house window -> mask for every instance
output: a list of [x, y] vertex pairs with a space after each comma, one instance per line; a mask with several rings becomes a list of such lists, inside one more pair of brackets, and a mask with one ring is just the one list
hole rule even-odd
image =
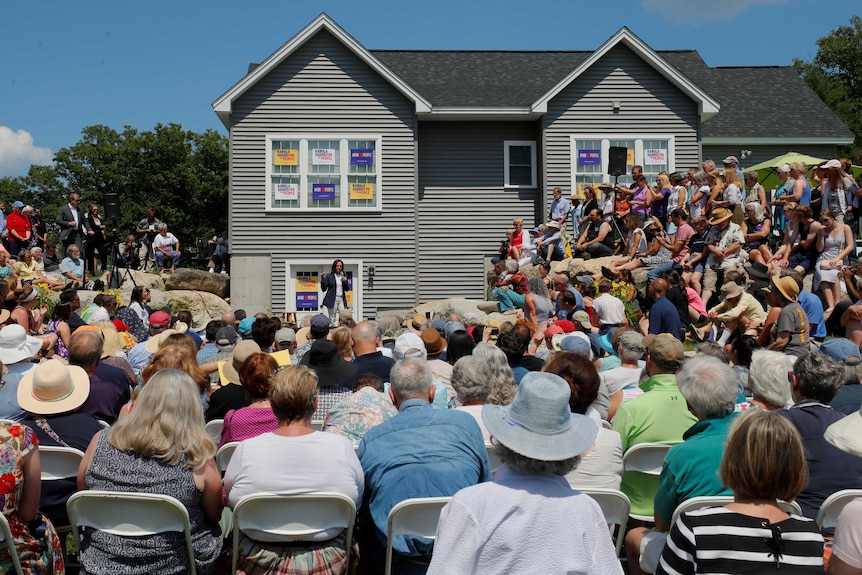
[[504, 141], [504, 187], [521, 188], [533, 188], [537, 186], [536, 141]]
[[657, 175], [664, 170], [670, 172], [674, 170], [675, 141], [673, 136], [630, 135], [611, 137], [600, 135], [576, 135], [571, 137], [572, 179], [572, 190], [581, 191], [584, 184], [595, 184], [609, 179], [612, 183], [615, 179], [609, 176], [608, 156], [610, 147], [622, 147], [627, 148], [626, 173], [618, 178], [618, 182], [628, 186], [632, 185], [631, 170], [634, 165], [640, 165], [649, 183], [654, 184]]
[[382, 205], [382, 179], [381, 136], [295, 136], [267, 136], [267, 211], [305, 210], [324, 211], [343, 209], [356, 210], [380, 210]]

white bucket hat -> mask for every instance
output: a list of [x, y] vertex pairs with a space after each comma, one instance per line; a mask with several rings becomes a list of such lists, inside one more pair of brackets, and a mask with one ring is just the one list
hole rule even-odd
[[14, 364], [34, 357], [41, 350], [43, 343], [40, 339], [29, 336], [23, 326], [16, 324], [11, 324], [0, 329], [0, 360], [3, 364], [8, 365]]
[[832, 424], [828, 427], [824, 435], [825, 439], [832, 445], [843, 451], [858, 457], [862, 457], [862, 407], [860, 411], [846, 416]]
[[571, 392], [569, 385], [559, 376], [543, 372], [530, 372], [522, 379], [513, 402], [507, 406], [485, 404], [482, 410], [482, 420], [491, 435], [500, 443], [513, 451], [530, 458], [543, 461], [558, 461], [568, 459], [584, 453], [593, 445], [598, 433], [598, 425], [585, 415], [571, 413], [569, 403]]

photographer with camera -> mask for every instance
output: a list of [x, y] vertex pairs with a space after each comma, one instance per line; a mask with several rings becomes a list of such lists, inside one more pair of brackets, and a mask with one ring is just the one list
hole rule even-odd
[[139, 244], [136, 240], [134, 234], [129, 234], [124, 242], [118, 245], [117, 249], [118, 251], [116, 263], [117, 267], [123, 267], [131, 269], [138, 269], [140, 266], [140, 259], [138, 255]]
[[144, 262], [144, 272], [148, 266], [148, 263], [155, 265], [154, 255], [152, 245], [156, 237], [159, 233], [160, 226], [164, 223], [155, 216], [155, 212], [153, 208], [148, 208], [146, 217], [139, 222], [137, 232], [139, 235], [141, 244], [139, 250], [140, 260]]

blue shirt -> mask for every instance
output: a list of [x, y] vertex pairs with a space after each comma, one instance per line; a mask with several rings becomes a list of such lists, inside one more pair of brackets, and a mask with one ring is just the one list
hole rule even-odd
[[825, 338], [827, 334], [825, 324], [824, 311], [822, 303], [819, 297], [808, 291], [802, 290], [798, 295], [798, 301], [806, 315], [809, 322], [809, 328], [811, 337], [818, 338]]
[[61, 261], [60, 268], [61, 273], [65, 276], [66, 272], [71, 272], [73, 276], [83, 278], [84, 274], [84, 261], [81, 257], [75, 260], [70, 257], [66, 257]]
[[649, 311], [649, 326], [648, 333], [653, 334], [668, 333], [674, 336], [679, 340], [683, 327], [680, 321], [679, 314], [676, 308], [666, 296], [661, 296], [652, 305]]
[[[385, 547], [388, 514], [396, 504], [409, 498], [451, 496], [463, 488], [492, 479], [489, 462], [481, 431], [474, 417], [463, 411], [433, 409], [428, 401], [414, 397], [402, 403], [397, 415], [366, 432], [357, 451], [365, 476], [365, 491], [361, 514], [373, 520], [378, 542]], [[432, 548], [431, 540], [407, 536], [397, 536], [394, 542], [394, 551], [407, 556], [429, 555]]]
[[199, 350], [197, 354], [197, 358], [198, 364], [202, 364], [207, 362], [211, 357], [215, 356], [218, 352], [218, 346], [214, 343], [211, 342], [206, 344]]
[[[579, 291], [575, 287], [570, 285], [567, 289], [570, 292], [574, 294], [576, 302], [573, 312], [576, 311], [586, 311], [583, 302], [583, 298]], [[559, 304], [560, 300], [558, 297], [555, 303], [556, 311], [558, 319], [568, 319], [568, 312], [561, 309]]]

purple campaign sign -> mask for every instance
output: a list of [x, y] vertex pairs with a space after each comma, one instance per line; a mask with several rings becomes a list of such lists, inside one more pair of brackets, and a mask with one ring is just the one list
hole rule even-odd
[[600, 150], [578, 150], [578, 164], [583, 166], [584, 165], [601, 165], [601, 154]]
[[318, 294], [309, 292], [298, 292], [296, 295], [296, 305], [297, 309], [318, 309]]
[[350, 149], [350, 161], [352, 165], [374, 165], [374, 153], [373, 149]]
[[335, 200], [335, 184], [312, 184], [312, 200]]

